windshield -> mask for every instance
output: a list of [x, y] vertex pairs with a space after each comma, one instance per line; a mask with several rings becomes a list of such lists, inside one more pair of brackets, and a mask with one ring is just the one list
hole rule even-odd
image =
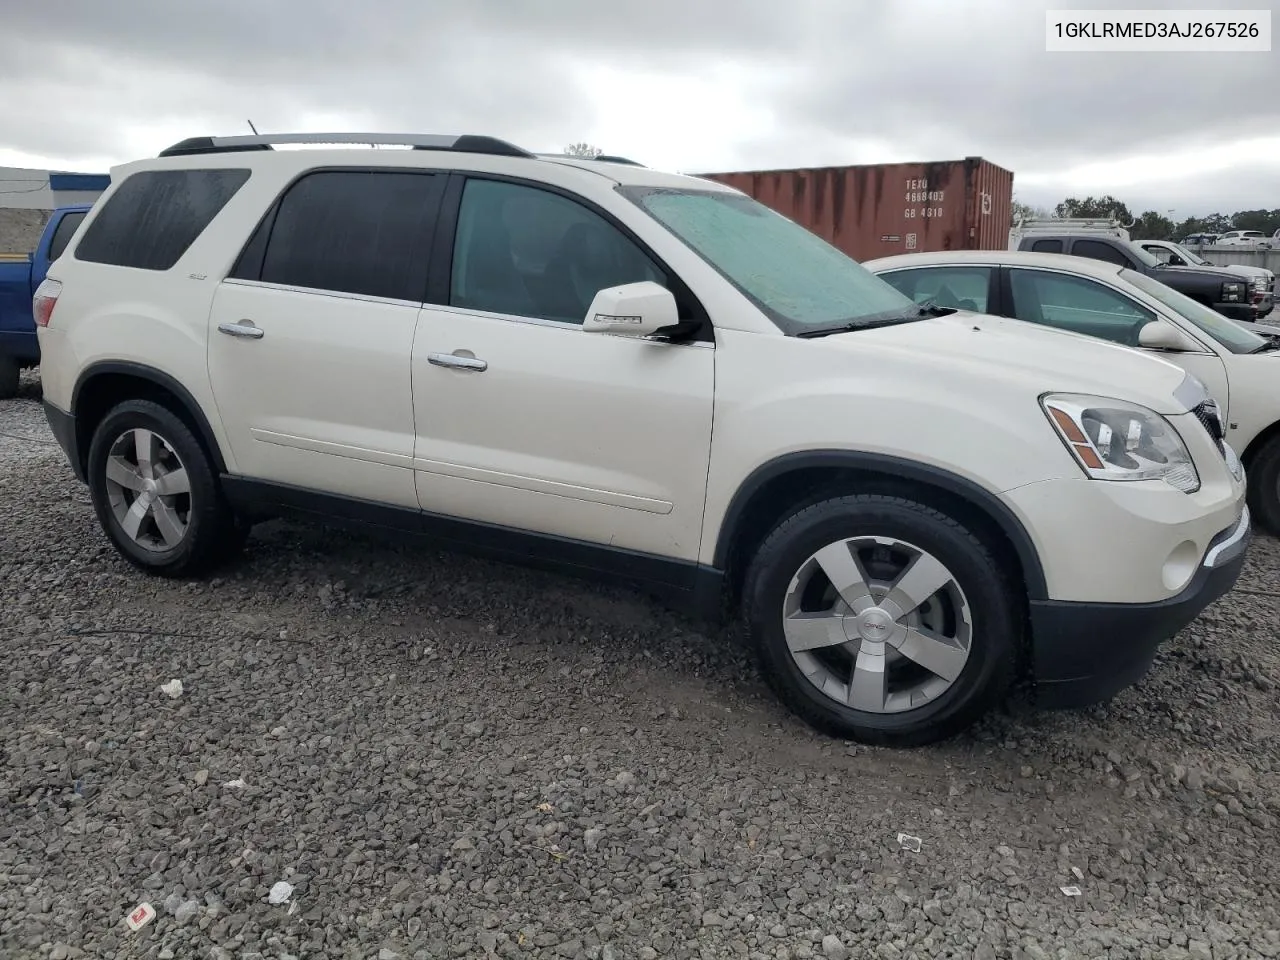
[[1127, 246], [1130, 253], [1142, 264], [1148, 268], [1166, 266], [1164, 262], [1146, 250], [1138, 243], [1130, 241]]
[[628, 187], [621, 191], [705, 260], [757, 306], [788, 335], [860, 321], [921, 319], [919, 306], [883, 280], [805, 228], [751, 198], [735, 193], [696, 190]]
[[1199, 256], [1180, 244], [1170, 244], [1174, 251], [1185, 261], [1192, 264], [1204, 266], [1213, 266], [1210, 262]]
[[1231, 352], [1237, 354], [1249, 353], [1264, 345], [1267, 341], [1234, 321], [1199, 303], [1159, 281], [1140, 273], [1126, 269], [1120, 272], [1127, 281], [1162, 303], [1175, 313], [1185, 318], [1210, 337]]

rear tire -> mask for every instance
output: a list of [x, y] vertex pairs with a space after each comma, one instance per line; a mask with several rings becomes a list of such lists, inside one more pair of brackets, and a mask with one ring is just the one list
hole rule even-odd
[[10, 399], [17, 395], [20, 379], [20, 367], [16, 359], [8, 356], [0, 355], [0, 399]]
[[1251, 515], [1264, 531], [1274, 536], [1280, 536], [1280, 435], [1269, 439], [1254, 457], [1248, 468], [1246, 482], [1247, 491], [1246, 495]]
[[1007, 692], [1014, 676], [1020, 638], [1017, 593], [987, 547], [960, 523], [924, 504], [892, 496], [863, 494], [833, 498], [808, 506], [781, 522], [765, 540], [751, 564], [743, 589], [743, 615], [766, 681], [794, 712], [818, 730], [872, 744], [913, 747], [951, 737], [972, 724]]
[[182, 420], [166, 407], [150, 401], [130, 400], [111, 408], [95, 430], [88, 455], [87, 475], [91, 498], [100, 523], [116, 550], [132, 564], [150, 573], [170, 577], [196, 576], [220, 564], [243, 545], [249, 527], [237, 518], [221, 492], [214, 469], [202, 445]]

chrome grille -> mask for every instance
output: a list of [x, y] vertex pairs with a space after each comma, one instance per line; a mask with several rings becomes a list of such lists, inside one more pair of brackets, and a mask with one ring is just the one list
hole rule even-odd
[[1199, 403], [1192, 411], [1214, 441], [1220, 452], [1225, 457], [1223, 446], [1225, 435], [1225, 430], [1218, 405], [1214, 400], [1210, 399]]

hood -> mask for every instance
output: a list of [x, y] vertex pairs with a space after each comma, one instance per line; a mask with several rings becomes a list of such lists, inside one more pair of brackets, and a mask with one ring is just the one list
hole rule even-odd
[[1188, 407], [1174, 395], [1187, 376], [1185, 370], [1159, 357], [1092, 337], [1016, 320], [962, 311], [952, 315], [828, 336], [813, 342], [866, 355], [868, 346], [897, 355], [917, 370], [932, 365], [943, 369], [948, 377], [968, 371], [977, 390], [981, 384], [1002, 380], [1036, 395], [1047, 392], [1075, 392], [1132, 400], [1167, 416], [1187, 413]]
[[1225, 267], [1204, 267], [1196, 265], [1174, 267], [1162, 265], [1153, 269], [1157, 275], [1162, 271], [1175, 272], [1181, 275], [1188, 274], [1198, 274], [1208, 279], [1229, 280], [1234, 279], [1240, 275]]
[[1272, 271], [1265, 268], [1238, 264], [1222, 265], [1217, 269], [1225, 270], [1239, 275], [1253, 277], [1263, 277], [1270, 279], [1273, 275]]

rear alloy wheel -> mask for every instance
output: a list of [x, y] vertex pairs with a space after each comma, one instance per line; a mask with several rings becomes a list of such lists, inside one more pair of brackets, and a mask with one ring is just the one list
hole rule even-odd
[[823, 501], [782, 522], [765, 541], [747, 577], [744, 612], [768, 681], [795, 711], [817, 728], [865, 742], [908, 746], [944, 739], [969, 725], [1005, 692], [1012, 677], [1018, 638], [1013, 598], [1002, 572], [983, 543], [954, 520], [923, 504], [888, 496], [858, 495]]
[[242, 544], [244, 530], [222, 495], [207, 454], [188, 427], [173, 413], [157, 403], [134, 400], [113, 407], [95, 431], [88, 458], [88, 476], [91, 496], [100, 523], [119, 552], [130, 562], [150, 572], [173, 577], [199, 573], [224, 559]]

